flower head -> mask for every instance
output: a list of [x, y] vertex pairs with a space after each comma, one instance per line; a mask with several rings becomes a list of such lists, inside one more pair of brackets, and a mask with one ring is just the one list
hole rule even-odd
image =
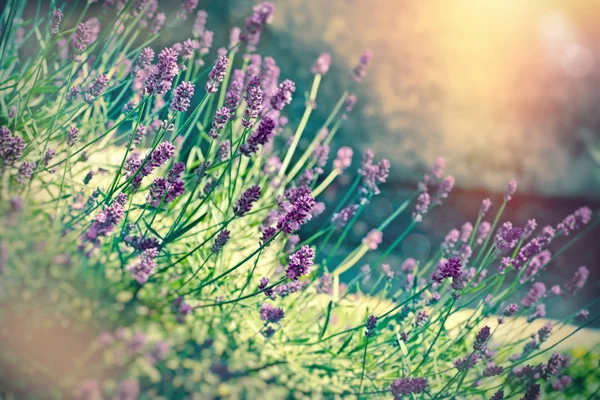
[[304, 244], [298, 251], [288, 257], [288, 266], [286, 270], [286, 275], [289, 279], [294, 280], [298, 280], [298, 278], [302, 276], [307, 275], [309, 271], [309, 267], [313, 265], [315, 255], [313, 250], [308, 246]]
[[145, 82], [146, 88], [146, 92], [151, 95], [155, 95], [156, 94], [161, 95], [171, 90], [174, 77], [179, 73], [179, 68], [177, 64], [178, 53], [172, 48], [164, 48], [159, 54], [158, 59], [159, 61], [152, 71], [146, 78]]
[[194, 85], [190, 82], [182, 82], [175, 90], [171, 104], [170, 108], [175, 111], [184, 112], [189, 108], [191, 99], [194, 94]]
[[259, 186], [254, 185], [245, 191], [238, 200], [234, 203], [233, 210], [236, 216], [241, 217], [251, 210], [252, 206], [259, 198], [261, 194], [261, 190]]

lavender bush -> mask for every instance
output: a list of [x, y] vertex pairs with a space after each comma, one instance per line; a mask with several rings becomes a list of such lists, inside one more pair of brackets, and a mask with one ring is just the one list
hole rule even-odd
[[[368, 72], [373, 55], [366, 51], [348, 74], [348, 86], [317, 133], [306, 129], [331, 63], [330, 54], [321, 54], [314, 63], [310, 91], [303, 96], [272, 58], [256, 54], [261, 33], [274, 17], [274, 6], [267, 2], [254, 6], [242, 28], [232, 28], [228, 48], [213, 50], [209, 19], [196, 0], [185, 0], [170, 16], [157, 0], [105, 1], [97, 16], [90, 15], [90, 0], [82, 10], [70, 2], [57, 2], [46, 16], [38, 4], [34, 19], [24, 19], [25, 1], [10, 0], [2, 12], [0, 103], [2, 114], [0, 135], [1, 207], [0, 280], [3, 388], [13, 396], [52, 398], [328, 398], [535, 399], [598, 396], [599, 382], [588, 372], [597, 367], [597, 350], [590, 346], [585, 354], [560, 352], [561, 344], [598, 317], [585, 309], [556, 321], [544, 320], [546, 307], [577, 294], [589, 277], [587, 266], [574, 266], [572, 279], [560, 286], [547, 287], [542, 274], [555, 257], [598, 224], [586, 206], [552, 225], [503, 221], [502, 214], [516, 193], [517, 181], [510, 181], [502, 204], [493, 205], [487, 198], [460, 229], [453, 229], [427, 262], [406, 259], [398, 266], [387, 259], [413, 228], [450, 195], [455, 181], [439, 157], [410, 197], [349, 252], [340, 246], [389, 175], [391, 163], [367, 151], [345, 196], [328, 211], [318, 197], [351, 166], [355, 155], [350, 147], [329, 148], [358, 98], [352, 92]], [[189, 18], [196, 20], [189, 38], [162, 49], [151, 47], [162, 32]], [[411, 221], [389, 247], [381, 249], [385, 233], [403, 212], [412, 214]], [[379, 257], [345, 285], [339, 277], [380, 247]], [[327, 221], [310, 236], [300, 234], [302, 227], [323, 213]], [[285, 116], [290, 102], [306, 102], [302, 116]]]

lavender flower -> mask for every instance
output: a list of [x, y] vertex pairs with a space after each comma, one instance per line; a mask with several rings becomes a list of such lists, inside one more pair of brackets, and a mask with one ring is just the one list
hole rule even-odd
[[525, 227], [523, 230], [522, 239], [526, 239], [531, 236], [531, 235], [535, 230], [537, 226], [537, 221], [534, 219], [529, 219]]
[[543, 297], [546, 292], [546, 286], [541, 282], [535, 282], [524, 298], [521, 303], [524, 307], [528, 308], [532, 306]]
[[259, 126], [242, 146], [240, 146], [240, 152], [245, 155], [249, 156], [257, 151], [259, 146], [267, 144], [273, 135], [274, 130], [276, 125], [274, 120], [269, 117], [264, 117], [260, 123]]
[[190, 82], [182, 82], [175, 90], [171, 104], [170, 109], [175, 111], [184, 112], [188, 109], [190, 105], [190, 101], [193, 96], [194, 92], [194, 85]]
[[410, 273], [413, 272], [415, 267], [416, 263], [415, 259], [411, 258], [407, 258], [402, 264], [400, 268], [402, 272], [406, 273]]
[[505, 316], [509, 317], [514, 315], [519, 311], [519, 307], [518, 304], [514, 303], [507, 305], [504, 310], [504, 316]]
[[367, 319], [365, 326], [366, 330], [365, 335], [367, 337], [371, 337], [375, 335], [378, 320], [376, 316], [372, 315], [370, 315]]
[[261, 190], [259, 186], [254, 185], [244, 192], [238, 200], [234, 203], [233, 210], [236, 216], [241, 217], [251, 210], [253, 205], [259, 198], [261, 194]]
[[553, 382], [551, 386], [552, 386], [553, 390], [557, 391], [561, 391], [565, 389], [567, 387], [571, 385], [572, 381], [572, 379], [567, 375], [563, 375], [557, 380]]
[[359, 169], [359, 174], [363, 176], [363, 184], [366, 190], [376, 195], [380, 193], [380, 191], [378, 187], [380, 183], [385, 183], [389, 175], [390, 167], [390, 162], [386, 159], [382, 159], [379, 163], [375, 164], [373, 162], [374, 152], [370, 149], [368, 149], [365, 154], [361, 169]]
[[270, 280], [266, 277], [262, 277], [257, 288], [261, 291], [264, 292], [265, 296], [269, 297], [270, 298], [274, 298], [274, 291], [272, 288], [268, 289], [267, 287]]
[[439, 263], [436, 269], [433, 273], [431, 278], [434, 282], [441, 283], [444, 279], [448, 278], [459, 279], [462, 277], [462, 260], [458, 257], [450, 257], [447, 261]]
[[300, 226], [304, 224], [312, 218], [312, 210], [315, 205], [315, 200], [309, 193], [298, 197], [295, 201], [292, 207], [290, 207], [286, 214], [280, 215], [277, 222], [277, 229], [282, 231], [285, 233], [290, 234], [299, 229]]
[[226, 229], [222, 229], [224, 230], [220, 231], [216, 238], [214, 243], [211, 248], [211, 252], [215, 254], [217, 253], [223, 248], [230, 238], [230, 231]]
[[571, 279], [571, 280], [567, 286], [567, 290], [572, 294], [576, 293], [583, 288], [589, 276], [589, 269], [585, 266], [580, 266], [576, 271]]
[[80, 23], [77, 28], [72, 38], [72, 45], [75, 50], [79, 52], [83, 52], [85, 50], [92, 40], [92, 26], [87, 22]]
[[71, 101], [77, 98], [81, 90], [79, 86], [75, 85], [76, 86], [72, 86], [69, 91], [65, 97], [67, 101]]
[[353, 154], [353, 150], [349, 147], [345, 146], [339, 149], [337, 153], [337, 158], [334, 160], [333, 165], [334, 169], [340, 173], [351, 165], [352, 158]]
[[366, 246], [367, 246], [368, 249], [372, 250], [376, 250], [379, 244], [381, 244], [382, 240], [382, 232], [374, 229], [369, 232], [362, 240], [362, 244]]
[[527, 389], [524, 396], [520, 399], [523, 400], [537, 400], [539, 399], [541, 394], [540, 389], [540, 385], [536, 384], [531, 384]]
[[0, 172], [4, 166], [14, 166], [15, 162], [21, 159], [25, 144], [24, 140], [19, 136], [11, 134], [10, 130], [3, 125], [0, 129], [0, 158], [2, 158], [2, 164], [0, 164]]
[[244, 42], [250, 52], [255, 50], [259, 40], [260, 40], [260, 34], [264, 25], [270, 23], [273, 17], [274, 11], [274, 5], [270, 2], [263, 2], [253, 8], [253, 14], [245, 20], [245, 30], [247, 31], [240, 35], [240, 40]]
[[128, 271], [137, 282], [141, 285], [147, 282], [149, 278], [154, 272], [156, 268], [156, 263], [155, 259], [158, 255], [158, 250], [154, 248], [144, 250], [144, 253], [132, 264], [128, 267]]
[[231, 143], [227, 140], [222, 142], [219, 146], [219, 161], [225, 161], [229, 159], [231, 151]]
[[417, 327], [423, 326], [429, 319], [429, 315], [426, 311], [422, 310], [418, 312], [417, 313], [415, 317], [414, 325]]
[[21, 186], [27, 183], [30, 179], [37, 165], [35, 162], [24, 161], [21, 165], [18, 170], [18, 172], [16, 178], [17, 184], [18, 182]]
[[517, 227], [513, 227], [512, 222], [505, 222], [497, 231], [495, 244], [498, 251], [502, 252], [506, 251], [515, 247], [522, 235], [522, 229]]
[[487, 198], [483, 200], [481, 205], [479, 215], [482, 217], [486, 215], [489, 210], [492, 204], [491, 200], [488, 198]]
[[187, 60], [191, 59], [196, 49], [200, 48], [200, 43], [197, 41], [192, 39], [188, 39], [183, 42], [182, 47], [181, 55], [182, 59]]
[[413, 213], [413, 217], [414, 221], [418, 222], [422, 221], [424, 215], [428, 212], [430, 204], [430, 195], [426, 192], [424, 192], [419, 195], [417, 199], [417, 203], [415, 206], [415, 210]]
[[224, 56], [220, 56], [217, 60], [213, 68], [209, 74], [207, 82], [205, 88], [208, 93], [217, 93], [219, 85], [224, 79], [228, 66], [228, 59]]
[[487, 221], [483, 221], [479, 226], [477, 232], [476, 239], [476, 243], [478, 244], [482, 244], [483, 242], [487, 237], [489, 233], [491, 228], [491, 224]]
[[308, 246], [304, 245], [295, 253], [289, 256], [288, 261], [288, 266], [286, 270], [286, 276], [291, 280], [295, 281], [300, 277], [308, 274], [310, 266], [314, 265], [314, 251]]
[[264, 303], [260, 309], [260, 316], [261, 320], [268, 322], [275, 323], [279, 323], [280, 320], [284, 318], [284, 313], [283, 309], [274, 307], [267, 303]]
[[58, 33], [60, 24], [64, 16], [64, 15], [60, 9], [56, 9], [52, 14], [50, 23], [49, 27], [49, 31], [51, 35], [55, 35]]
[[509, 181], [507, 186], [507, 190], [504, 195], [504, 200], [507, 202], [511, 200], [517, 188], [517, 181], [513, 179]]
[[337, 213], [334, 213], [332, 217], [331, 222], [335, 225], [337, 229], [343, 228], [354, 215], [358, 208], [358, 204], [354, 204], [344, 208]]
[[88, 90], [90, 95], [94, 97], [97, 97], [101, 95], [105, 89], [108, 81], [108, 78], [106, 74], [101, 74], [96, 78], [92, 84], [92, 85]]
[[428, 382], [426, 378], [415, 378], [407, 377], [405, 378], [400, 378], [393, 381], [391, 385], [391, 391], [393, 396], [395, 400], [399, 400], [406, 396], [413, 394], [417, 395], [422, 393], [427, 390], [428, 386]]
[[501, 389], [494, 393], [490, 399], [491, 400], [503, 400], [504, 398], [504, 391]]
[[489, 339], [491, 335], [491, 329], [487, 326], [485, 326], [485, 327], [481, 329], [477, 335], [473, 346], [474, 350], [479, 351], [483, 350], [485, 345]]
[[237, 69], [232, 72], [229, 87], [225, 97], [225, 105], [230, 111], [231, 118], [235, 118], [235, 112], [237, 108], [244, 86], [244, 74], [242, 70]]
[[224, 127], [227, 122], [230, 118], [230, 111], [227, 107], [223, 107], [216, 111], [213, 118], [212, 127], [209, 132], [209, 136], [215, 139], [219, 137], [221, 131]]
[[271, 105], [273, 109], [278, 110], [282, 110], [286, 105], [291, 103], [292, 95], [295, 91], [295, 84], [290, 80], [286, 79], [280, 84], [276, 93], [271, 99]]
[[178, 15], [182, 20], [186, 20], [188, 15], [191, 14], [198, 5], [198, 0], [183, 0], [181, 7], [181, 9]]
[[79, 130], [77, 127], [73, 126], [67, 131], [66, 142], [66, 143], [68, 147], [73, 147], [77, 141], [79, 136]]
[[333, 279], [331, 275], [325, 273], [320, 277], [318, 282], [315, 285], [315, 289], [317, 293], [322, 294], [332, 294], [333, 292], [332, 283], [333, 285]]
[[371, 51], [367, 50], [361, 55], [359, 62], [355, 67], [352, 72], [352, 79], [357, 82], [361, 82], [364, 77], [371, 62], [373, 55]]
[[122, 193], [117, 195], [111, 205], [105, 208], [96, 215], [94, 221], [82, 237], [82, 245], [86, 242], [91, 242], [96, 248], [100, 243], [100, 238], [105, 237], [112, 233], [125, 214], [124, 206], [127, 200], [127, 196]]
[[[534, 238], [522, 247], [517, 254], [516, 258], [513, 262], [514, 267], [518, 270], [535, 256], [542, 251], [542, 245], [539, 239]], [[530, 276], [533, 275], [533, 271], [528, 268], [530, 272]]]
[[558, 225], [556, 230], [561, 233], [567, 235], [580, 229], [585, 225], [586, 225], [590, 222], [592, 214], [591, 210], [587, 207], [581, 207], [572, 214], [568, 216]]
[[155, 18], [150, 28], [150, 33], [154, 35], [156, 35], [160, 32], [166, 21], [166, 15], [163, 13], [158, 13]]
[[500, 375], [504, 372], [504, 368], [501, 366], [493, 365], [489, 365], [484, 369], [482, 373], [483, 377], [491, 377]]
[[204, 34], [206, 23], [208, 18], [208, 14], [207, 12], [203, 10], [199, 10], [196, 14], [196, 18], [193, 26], [192, 33], [195, 38], [199, 38], [200, 37]]
[[177, 63], [178, 54], [173, 48], [164, 48], [159, 54], [158, 59], [159, 59], [158, 63], [151, 73], [147, 76], [145, 81], [146, 89], [146, 93], [152, 95], [156, 94], [161, 95], [171, 90], [174, 77], [180, 72]]
[[314, 64], [311, 70], [313, 74], [315, 74], [326, 75], [330, 67], [331, 63], [331, 55], [328, 53], [322, 53], [317, 59]]
[[253, 119], [256, 119], [260, 110], [261, 110], [263, 101], [263, 93], [258, 83], [259, 77], [254, 77], [256, 78], [252, 78], [246, 89], [246, 97], [247, 107], [244, 113], [242, 120], [242, 125], [247, 128], [252, 127], [253, 123]]
[[452, 190], [454, 186], [455, 182], [455, 178], [449, 175], [443, 179], [438, 188], [436, 196], [436, 204], [442, 204], [442, 199], [443, 199], [447, 198], [449, 194]]
[[467, 371], [475, 367], [479, 361], [480, 357], [478, 353], [472, 353], [463, 358], [460, 358], [454, 361], [454, 367], [458, 369], [460, 371]]

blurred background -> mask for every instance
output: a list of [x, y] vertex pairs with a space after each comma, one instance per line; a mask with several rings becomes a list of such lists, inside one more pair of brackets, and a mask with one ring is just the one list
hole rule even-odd
[[[518, 192], [503, 217], [522, 227], [529, 218], [537, 218], [540, 228], [547, 224], [555, 225], [579, 206], [587, 205], [597, 212], [600, 208], [600, 41], [600, 3], [596, 0], [455, 0], [450, 3], [445, 0], [396, 0], [378, 1], [356, 0], [274, 0], [277, 9], [273, 23], [263, 35], [258, 52], [275, 58], [282, 71], [281, 78], [293, 78], [298, 88], [295, 99], [286, 112], [293, 127], [304, 111], [304, 93], [312, 82], [311, 65], [321, 52], [330, 52], [334, 63], [321, 86], [317, 104], [305, 134], [306, 142], [315, 135], [349, 81], [348, 75], [365, 48], [374, 52], [373, 62], [364, 81], [353, 89], [358, 98], [357, 106], [342, 125], [332, 146], [334, 151], [348, 143], [355, 149], [355, 168], [323, 195], [331, 203], [345, 192], [344, 183], [351, 183], [362, 153], [369, 147], [392, 162], [391, 177], [346, 242], [347, 247], [354, 246], [413, 192], [417, 182], [439, 154], [447, 158], [447, 172], [455, 176], [457, 185], [444, 205], [432, 212], [387, 260], [393, 267], [407, 257], [426, 260], [451, 228], [458, 228], [466, 221], [474, 222], [482, 199], [488, 197], [499, 206], [507, 181], [514, 177], [519, 183]], [[599, 231], [592, 232], [554, 261], [544, 281], [548, 284], [565, 282], [579, 265], [587, 265], [592, 273], [585, 293], [571, 303], [549, 310], [553, 316], [562, 316], [597, 297], [600, 268]], [[241, 25], [257, 0], [221, 0], [217, 2], [200, 1], [199, 8], [209, 12], [207, 28], [215, 32], [212, 57], [218, 47], [227, 45], [229, 28]], [[191, 38], [193, 16], [174, 29], [162, 33], [156, 48]], [[382, 249], [391, 243], [409, 222], [409, 215], [386, 228]], [[166, 7], [179, 8], [180, 1], [160, 0], [159, 11]], [[344, 275], [345, 281], [355, 276], [360, 266]], [[321, 224], [311, 224], [306, 234]]]

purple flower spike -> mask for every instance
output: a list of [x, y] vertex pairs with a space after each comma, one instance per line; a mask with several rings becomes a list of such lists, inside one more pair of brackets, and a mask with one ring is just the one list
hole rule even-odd
[[571, 280], [567, 286], [567, 290], [572, 294], [576, 293], [583, 288], [588, 279], [589, 275], [589, 269], [585, 266], [580, 266], [576, 271], [573, 276]]
[[230, 111], [227, 107], [223, 107], [216, 111], [213, 118], [212, 127], [209, 132], [209, 136], [215, 139], [219, 137], [221, 131], [225, 126], [225, 125], [230, 118]]
[[228, 90], [225, 97], [225, 106], [229, 109], [231, 117], [234, 118], [235, 116], [235, 112], [239, 103], [240, 98], [242, 94], [244, 86], [244, 74], [242, 70], [236, 68], [231, 75], [231, 79]]
[[295, 84], [290, 80], [286, 79], [280, 84], [276, 93], [271, 99], [271, 104], [272, 108], [279, 111], [283, 109], [286, 105], [290, 104], [292, 99], [292, 95], [295, 91]]
[[181, 6], [181, 9], [178, 15], [182, 20], [186, 20], [188, 15], [191, 14], [198, 5], [198, 0], [184, 0]]
[[291, 280], [298, 280], [299, 277], [309, 274], [309, 269], [314, 263], [314, 259], [315, 253], [309, 246], [305, 245], [300, 248], [297, 252], [289, 256], [288, 262], [288, 266], [286, 270], [286, 276]]
[[485, 326], [485, 327], [481, 329], [477, 335], [473, 346], [474, 350], [479, 351], [483, 350], [485, 346], [491, 335], [491, 329], [487, 326]]
[[226, 229], [224, 229], [218, 234], [212, 247], [211, 248], [212, 253], [218, 253], [225, 245], [229, 240], [230, 238], [230, 231]]
[[246, 94], [245, 98], [247, 103], [247, 107], [244, 113], [242, 120], [242, 125], [247, 128], [252, 127], [253, 123], [253, 120], [257, 118], [259, 113], [262, 108], [263, 100], [263, 92], [259, 85], [259, 77], [255, 77], [250, 80], [247, 86], [246, 90]]
[[352, 161], [353, 151], [350, 147], [344, 146], [339, 149], [337, 153], [337, 157], [334, 161], [333, 166], [339, 173], [343, 172], [346, 168], [350, 167]]
[[247, 46], [249, 52], [254, 51], [260, 39], [260, 36], [263, 26], [271, 22], [274, 14], [274, 5], [270, 2], [263, 2], [253, 8], [253, 13], [250, 17], [246, 18], [245, 25], [245, 32], [240, 36], [240, 40], [244, 42]]
[[220, 83], [223, 82], [228, 66], [228, 58], [225, 56], [220, 56], [217, 60], [213, 68], [209, 74], [207, 83], [205, 88], [208, 93], [217, 93]]
[[413, 378], [408, 377], [404, 378], [400, 378], [393, 381], [391, 385], [391, 391], [393, 396], [395, 400], [400, 400], [412, 394], [420, 394], [427, 390], [428, 382], [426, 378]]
[[429, 194], [427, 192], [423, 192], [418, 196], [416, 205], [415, 206], [415, 210], [413, 213], [413, 217], [414, 221], [418, 222], [422, 221], [424, 215], [428, 212], [431, 201]]
[[67, 131], [66, 143], [68, 147], [73, 147], [77, 141], [78, 139], [79, 134], [79, 130], [77, 127], [73, 126]]
[[163, 13], [158, 13], [155, 18], [150, 29], [150, 33], [154, 35], [156, 35], [160, 32], [166, 21], [166, 15]]
[[154, 248], [145, 250], [143, 254], [132, 264], [128, 268], [128, 270], [134, 279], [140, 284], [146, 283], [149, 278], [154, 272], [156, 268], [156, 263], [155, 259], [158, 255], [158, 250]]
[[491, 200], [488, 198], [483, 200], [480, 209], [480, 213], [481, 217], [485, 216], [489, 210], [492, 204]]
[[352, 76], [353, 80], [360, 83], [365, 76], [368, 68], [371, 62], [373, 56], [372, 51], [366, 50], [361, 56], [358, 63], [352, 72]]
[[375, 250], [377, 249], [379, 244], [381, 244], [383, 236], [381, 231], [380, 231], [374, 229], [369, 232], [362, 240], [363, 245], [367, 246], [370, 250]]
[[77, 28], [75, 33], [72, 38], [72, 45], [76, 51], [80, 52], [84, 51], [92, 40], [92, 28], [87, 20], [86, 22], [80, 23]]
[[262, 321], [273, 323], [279, 323], [284, 317], [284, 313], [283, 309], [274, 307], [267, 303], [264, 303], [260, 309], [260, 317]]
[[259, 198], [261, 194], [261, 190], [260, 187], [255, 185], [250, 188], [244, 192], [238, 200], [234, 203], [233, 210], [236, 216], [241, 217], [251, 210], [253, 205]]
[[585, 225], [589, 223], [591, 219], [592, 213], [591, 209], [587, 207], [581, 207], [572, 214], [566, 217], [557, 227], [557, 231], [567, 235], [580, 229]]
[[458, 257], [450, 257], [446, 262], [438, 264], [438, 265], [431, 278], [434, 282], [441, 283], [444, 279], [448, 278], [459, 279], [462, 277], [462, 260]]
[[314, 74], [326, 75], [329, 70], [331, 63], [331, 55], [328, 53], [322, 53], [317, 59], [314, 64], [311, 71]]
[[192, 33], [195, 38], [199, 38], [204, 34], [207, 21], [208, 17], [208, 13], [207, 12], [203, 10], [199, 10], [196, 15], [196, 18], [193, 26]]
[[371, 337], [375, 335], [378, 320], [376, 316], [372, 315], [370, 315], [367, 319], [365, 326], [366, 330], [365, 335], [367, 337]]
[[512, 197], [516, 191], [517, 187], [517, 180], [513, 179], [509, 181], [507, 186], [507, 190], [504, 195], [504, 200], [508, 202], [512, 199]]
[[274, 120], [269, 117], [264, 117], [260, 123], [258, 128], [252, 134], [248, 139], [240, 148], [240, 152], [245, 155], [249, 156], [257, 152], [260, 145], [264, 145], [268, 143], [273, 135], [274, 131], [276, 125]]
[[64, 16], [60, 9], [56, 9], [52, 14], [49, 29], [51, 35], [55, 35], [58, 33], [60, 24]]
[[171, 104], [170, 108], [175, 111], [184, 112], [188, 109], [190, 105], [190, 101], [193, 96], [194, 92], [194, 85], [190, 82], [182, 82], [175, 90]]
[[10, 130], [3, 125], [0, 129], [0, 158], [2, 158], [2, 163], [0, 163], [0, 172], [3, 166], [14, 166], [15, 162], [21, 159], [25, 144], [24, 140], [19, 136], [11, 134]]
[[106, 74], [100, 74], [94, 81], [89, 89], [89, 94], [94, 97], [97, 97], [101, 95], [104, 91], [108, 82], [108, 79]]
[[146, 92], [151, 95], [157, 94], [161, 95], [171, 90], [174, 77], [179, 73], [179, 68], [177, 64], [178, 53], [173, 48], [164, 48], [159, 54], [158, 58], [159, 60], [156, 66], [146, 79], [145, 83], [146, 87]]

